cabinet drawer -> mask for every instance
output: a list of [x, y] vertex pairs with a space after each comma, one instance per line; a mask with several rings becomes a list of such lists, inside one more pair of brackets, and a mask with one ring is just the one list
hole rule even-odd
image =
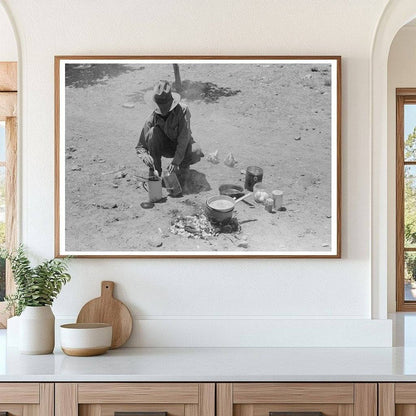
[[54, 385], [50, 383], [0, 383], [0, 414], [4, 413], [10, 416], [42, 415], [43, 416], [53, 416], [54, 410]]
[[38, 404], [40, 400], [39, 383], [0, 383], [0, 403], [11, 403]]
[[211, 383], [75, 383], [58, 383], [55, 387], [56, 416], [113, 416], [118, 413], [139, 413], [143, 416], [215, 416], [215, 384]]
[[82, 383], [78, 385], [78, 403], [171, 403], [198, 404], [199, 400], [199, 384], [195, 383], [171, 383], [167, 384], [151, 383], [112, 383], [108, 384], [92, 383]]
[[217, 416], [359, 416], [377, 416], [377, 385], [373, 383], [219, 383], [217, 387]]

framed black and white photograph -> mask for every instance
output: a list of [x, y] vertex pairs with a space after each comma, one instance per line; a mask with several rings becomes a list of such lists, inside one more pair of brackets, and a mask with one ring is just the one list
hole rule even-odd
[[56, 134], [55, 235], [55, 256], [106, 257], [340, 257], [341, 133], [341, 57], [299, 57], [132, 57], [56, 56], [55, 61], [55, 130]]

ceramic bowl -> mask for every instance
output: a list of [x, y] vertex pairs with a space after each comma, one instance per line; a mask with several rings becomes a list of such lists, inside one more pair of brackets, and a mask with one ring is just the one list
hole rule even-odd
[[112, 335], [112, 327], [110, 324], [102, 323], [73, 323], [69, 324], [61, 325], [60, 330], [61, 348], [65, 354], [73, 356], [91, 356], [103, 354], [111, 347]]

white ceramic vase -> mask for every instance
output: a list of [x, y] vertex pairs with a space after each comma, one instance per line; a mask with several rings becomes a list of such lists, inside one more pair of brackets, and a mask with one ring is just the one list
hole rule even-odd
[[48, 354], [53, 352], [55, 339], [54, 328], [55, 330], [55, 318], [50, 306], [27, 306], [25, 308], [20, 316], [19, 323], [19, 351], [23, 354]]

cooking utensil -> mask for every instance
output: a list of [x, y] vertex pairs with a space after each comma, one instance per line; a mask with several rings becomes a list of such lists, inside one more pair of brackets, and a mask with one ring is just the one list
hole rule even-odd
[[180, 184], [179, 180], [175, 172], [173, 172], [169, 173], [168, 171], [164, 171], [162, 174], [162, 179], [168, 193], [171, 197], [177, 197], [182, 195], [182, 188]]
[[235, 202], [234, 199], [228, 196], [224, 195], [220, 195], [218, 196], [214, 196], [209, 198], [206, 203], [212, 209], [216, 211], [223, 212], [228, 212], [233, 210]]
[[223, 184], [219, 186], [219, 191], [220, 195], [225, 195], [229, 196], [233, 198], [239, 198], [239, 197], [244, 195], [244, 191], [242, 187], [238, 185], [228, 184]]
[[89, 356], [100, 355], [106, 352], [111, 347], [112, 335], [112, 329], [111, 325], [103, 323], [75, 323], [71, 324], [60, 325], [60, 332], [61, 348], [65, 354], [73, 356]]
[[231, 210], [223, 212], [210, 207], [207, 200], [206, 210], [207, 216], [212, 220], [218, 222], [223, 222], [227, 221], [231, 219], [233, 214], [233, 207]]
[[147, 182], [143, 182], [143, 187], [148, 193], [149, 198], [149, 202], [156, 202], [160, 201], [163, 197], [162, 190], [162, 182], [159, 176], [153, 176], [149, 177]]
[[[218, 196], [214, 196], [209, 198], [206, 202], [206, 212], [209, 218], [217, 222], [224, 222], [229, 220], [232, 218], [234, 206], [234, 199], [228, 196], [224, 195], [220, 195]], [[228, 204], [223, 204], [225, 208], [220, 209], [218, 204], [215, 204], [216, 201], [228, 202]]]
[[132, 330], [132, 317], [127, 307], [120, 301], [113, 297], [113, 292], [115, 284], [111, 281], [103, 281], [101, 284], [101, 296], [90, 301], [84, 305], [78, 315], [77, 323], [106, 323], [112, 325], [112, 334], [111, 349], [117, 348], [121, 346], [127, 341], [131, 334]]
[[249, 206], [251, 208], [255, 208], [255, 205], [245, 200], [242, 201], [242, 202]]
[[[251, 192], [245, 195], [244, 195], [236, 200], [228, 196], [224, 195], [210, 197], [206, 202], [207, 209], [207, 213], [210, 218], [218, 222], [223, 222], [232, 218], [233, 213], [235, 206], [238, 202], [242, 201], [251, 195]], [[216, 201], [225, 202], [221, 204]]]
[[241, 197], [236, 200], [235, 199], [234, 205], [235, 205], [239, 202], [244, 200], [250, 196], [251, 194], [252, 196], [252, 192], [250, 192]]

